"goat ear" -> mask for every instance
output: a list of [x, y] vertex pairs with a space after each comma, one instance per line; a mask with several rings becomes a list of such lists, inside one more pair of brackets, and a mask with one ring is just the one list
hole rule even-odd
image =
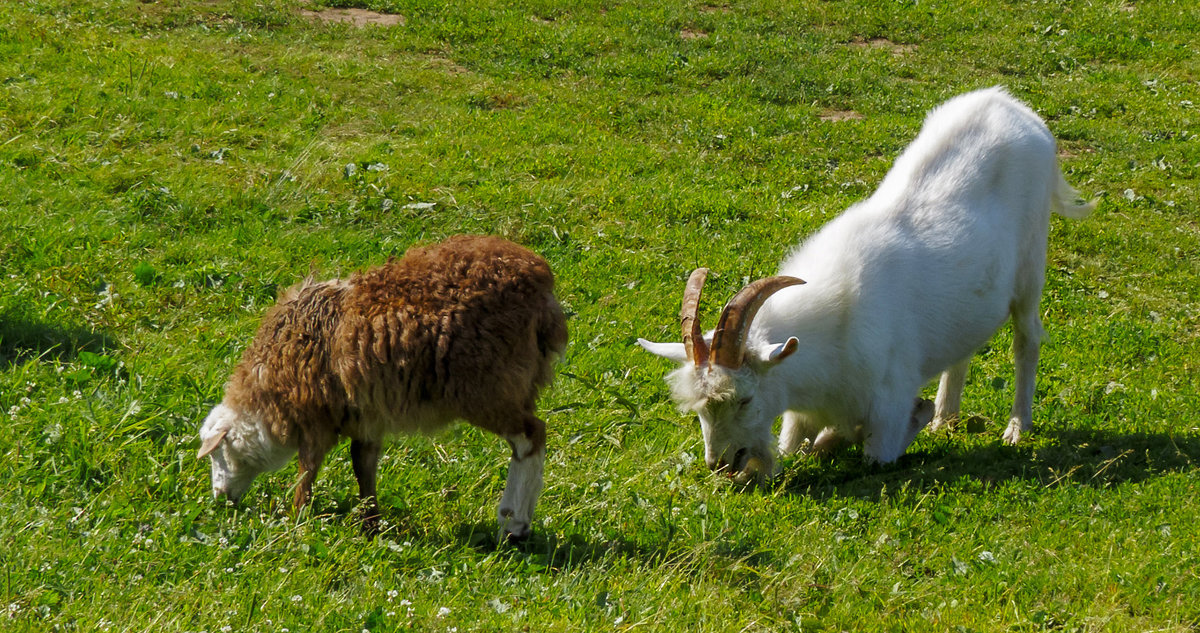
[[646, 350], [660, 357], [682, 363], [687, 360], [687, 356], [685, 347], [683, 343], [662, 343], [652, 342], [638, 337], [637, 343]]
[[197, 454], [197, 459], [200, 459], [208, 455], [214, 451], [224, 439], [229, 430], [228, 427], [211, 436], [204, 440]]
[[784, 360], [798, 349], [799, 342], [796, 337], [790, 337], [785, 343], [772, 346], [767, 352], [765, 361], [768, 366], [773, 366]]

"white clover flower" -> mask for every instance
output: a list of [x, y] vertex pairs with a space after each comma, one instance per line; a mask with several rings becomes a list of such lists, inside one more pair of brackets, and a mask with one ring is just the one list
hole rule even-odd
[[437, 613], [437, 617], [441, 618], [446, 616], [451, 613], [451, 609], [447, 607], [440, 607]]
[[290, 599], [294, 603], [298, 603], [302, 601], [302, 596], [297, 594], [298, 595], [292, 595]]

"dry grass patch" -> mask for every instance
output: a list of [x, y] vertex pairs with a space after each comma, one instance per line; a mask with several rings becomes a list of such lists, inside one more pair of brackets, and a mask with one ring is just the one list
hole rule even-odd
[[818, 114], [818, 118], [823, 121], [827, 121], [838, 122], [850, 120], [860, 120], [864, 118], [862, 114], [852, 110], [826, 109]]
[[362, 28], [369, 25], [390, 26], [402, 25], [406, 24], [406, 18], [399, 14], [389, 14], [357, 8], [329, 8], [317, 11], [309, 10], [300, 10], [301, 16], [314, 22], [329, 23], [347, 23], [357, 28]]
[[860, 49], [879, 49], [886, 50], [897, 56], [905, 55], [916, 50], [916, 46], [912, 44], [901, 44], [886, 38], [880, 37], [865, 39], [856, 39], [849, 42], [848, 47]]

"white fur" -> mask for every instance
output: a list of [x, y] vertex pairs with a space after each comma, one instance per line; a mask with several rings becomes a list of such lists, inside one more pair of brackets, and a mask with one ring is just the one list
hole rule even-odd
[[538, 498], [543, 486], [543, 475], [545, 456], [545, 447], [541, 447], [535, 452], [531, 452], [532, 444], [524, 435], [514, 435], [506, 437], [513, 447], [505, 489], [498, 510], [498, 518], [501, 534], [509, 534], [518, 539], [526, 538], [530, 534], [532, 518]]
[[[1062, 178], [1052, 135], [1036, 114], [998, 87], [960, 95], [930, 113], [919, 135], [897, 160], [876, 192], [827, 224], [785, 259], [778, 274], [804, 278], [808, 284], [785, 288], [768, 299], [748, 330], [745, 365], [737, 370], [684, 363], [682, 345], [641, 342], [649, 351], [684, 364], [669, 377], [675, 399], [701, 419], [708, 463], [746, 464], [745, 454], [773, 466], [772, 421], [784, 415], [779, 451], [792, 452], [810, 443], [815, 450], [829, 450], [840, 439], [863, 442], [866, 458], [885, 463], [897, 459], [932, 416], [937, 427], [957, 415], [969, 357], [1011, 316], [1015, 333], [1016, 395], [1004, 441], [1014, 444], [1031, 426], [1031, 408], [1041, 328], [1038, 305], [1043, 283], [1050, 210], [1071, 217], [1084, 217], [1093, 206], [1074, 204], [1076, 193]], [[934, 412], [913, 403], [922, 386], [945, 370]], [[779, 353], [790, 337], [800, 341], [796, 353]]]
[[214, 497], [225, 496], [236, 504], [259, 473], [280, 469], [296, 452], [296, 447], [279, 444], [258, 420], [248, 415], [239, 415], [231, 408], [221, 404], [213, 408], [200, 430], [202, 444], [224, 433], [224, 437], [209, 454], [211, 461], [212, 485]]

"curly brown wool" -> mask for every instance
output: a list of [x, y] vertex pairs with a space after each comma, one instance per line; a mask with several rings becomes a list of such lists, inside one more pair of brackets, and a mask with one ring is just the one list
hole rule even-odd
[[[368, 521], [376, 520], [375, 477], [382, 439], [387, 434], [434, 431], [459, 418], [508, 439], [514, 450], [510, 471], [526, 460], [544, 457], [545, 427], [534, 411], [539, 391], [552, 381], [554, 364], [568, 343], [565, 317], [553, 293], [554, 278], [547, 261], [527, 249], [494, 236], [456, 236], [438, 244], [410, 249], [402, 258], [342, 280], [318, 282], [308, 279], [288, 289], [268, 313], [227, 385], [223, 404], [242, 420], [253, 419], [278, 444], [298, 451], [301, 477], [293, 502], [297, 509], [309, 500], [313, 481], [326, 453], [344, 436], [351, 438], [351, 455], [362, 498], [370, 503]], [[524, 467], [525, 487], [541, 486], [541, 461]], [[501, 503], [501, 522], [511, 517], [528, 523], [520, 508], [507, 508]]]

